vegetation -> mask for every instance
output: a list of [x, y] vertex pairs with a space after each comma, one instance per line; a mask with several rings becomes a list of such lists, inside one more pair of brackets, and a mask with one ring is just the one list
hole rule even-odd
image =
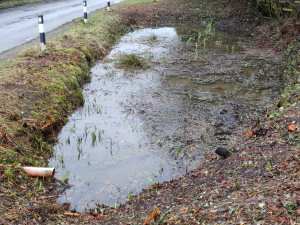
[[[146, 60], [140, 56], [135, 54], [122, 54], [120, 57], [119, 62], [119, 66], [127, 68], [136, 68], [140, 67], [141, 68], [145, 68], [146, 64]], [[134, 111], [134, 108], [133, 109]]]
[[[125, 1], [121, 1], [113, 5], [118, 5], [133, 4], [144, 3], [153, 2], [153, 0], [123, 0]], [[158, 2], [163, 0], [156, 0]]]
[[0, 4], [0, 9], [3, 9], [12, 7], [26, 4], [31, 3], [42, 2], [46, 0], [8, 0], [6, 1], [2, 1]]
[[[33, 197], [37, 197], [46, 188], [55, 186], [51, 180], [45, 180], [44, 184], [35, 185], [22, 170], [18, 165], [27, 166], [47, 166], [47, 161], [53, 150], [53, 144], [55, 137], [51, 133], [68, 121], [64, 118], [83, 102], [81, 86], [90, 79], [89, 66], [92, 61], [100, 58], [106, 54], [113, 43], [124, 31], [118, 20], [104, 10], [90, 17], [87, 25], [81, 20], [72, 28], [48, 41], [46, 50], [42, 52], [38, 44], [1, 63], [0, 74], [1, 91], [0, 128], [0, 173], [5, 179], [0, 178], [1, 183], [0, 188], [0, 193], [7, 193], [17, 191], [19, 195], [14, 195], [9, 198], [1, 198], [1, 203], [7, 206], [16, 201], [26, 205]], [[0, 208], [2, 218], [10, 217], [15, 211], [7, 209]], [[26, 190], [31, 190], [30, 197], [23, 200], [22, 196], [26, 196]], [[60, 155], [60, 161], [63, 166], [63, 155]], [[63, 181], [68, 180], [68, 174], [63, 177]], [[66, 140], [66, 144], [70, 143], [69, 136]], [[78, 147], [78, 152], [82, 154], [82, 149]]]
[[[69, 30], [48, 42], [46, 52], [41, 52], [38, 44], [22, 52], [15, 57], [1, 64], [0, 75], [1, 92], [0, 129], [0, 178], [1, 212], [0, 223], [20, 223], [24, 214], [29, 221], [41, 223], [58, 223], [69, 220], [69, 215], [75, 216], [82, 224], [86, 224], [88, 215], [81, 216], [69, 214], [67, 205], [58, 205], [50, 200], [59, 193], [51, 191], [56, 188], [56, 183], [46, 179], [30, 179], [22, 170], [21, 166], [47, 166], [47, 160], [51, 156], [53, 149], [51, 145], [55, 139], [54, 132], [66, 122], [65, 117], [82, 103], [81, 86], [89, 80], [89, 66], [91, 62], [104, 56], [109, 50], [114, 40], [118, 38], [123, 31], [120, 21], [103, 11], [89, 18], [88, 24], [84, 24], [82, 20]], [[95, 208], [95, 212], [101, 212], [112, 225], [124, 221], [145, 221], [150, 209], [160, 204], [166, 206], [160, 222], [177, 224], [192, 223], [206, 224], [243, 222], [255, 223], [262, 220], [275, 221], [282, 223], [299, 223], [299, 168], [299, 148], [300, 136], [297, 129], [300, 96], [299, 75], [300, 44], [297, 38], [291, 38], [282, 45], [287, 46], [284, 52], [287, 63], [284, 67], [283, 75], [284, 87], [279, 98], [272, 107], [266, 110], [266, 114], [257, 120], [251, 136], [245, 136], [245, 143], [251, 147], [240, 149], [225, 161], [213, 159], [209, 154], [205, 154], [206, 159], [199, 169], [179, 179], [160, 184], [147, 177], [152, 185], [140, 195], [128, 197], [128, 204], [120, 206]], [[156, 10], [150, 2], [151, 14], [144, 13], [148, 23], [153, 25], [162, 20], [183, 21], [192, 21], [203, 16], [209, 22], [216, 22], [226, 13], [238, 21], [254, 20], [253, 25], [260, 18], [270, 16], [281, 24], [278, 28], [280, 35], [275, 41], [283, 40], [288, 30], [288, 22], [284, 21], [284, 17], [296, 18], [298, 14], [298, 5], [294, 6], [292, 1], [279, 2], [275, 0], [229, 1], [220, 0], [213, 2], [190, 2], [188, 7], [185, 2], [175, 1], [175, 11], [168, 4], [163, 15], [164, 7]], [[124, 56], [124, 63], [119, 63], [125, 67], [145, 67], [145, 61], [137, 55]], [[138, 24], [139, 20], [132, 13], [121, 15], [127, 25]], [[264, 14], [257, 13], [255, 7], [247, 8], [249, 2], [257, 4]], [[268, 136], [259, 136], [258, 129], [268, 129]], [[265, 32], [256, 30], [260, 36], [269, 35]], [[181, 154], [178, 145], [175, 149], [176, 155]], [[63, 181], [67, 181], [69, 177], [69, 172], [63, 177]], [[235, 10], [238, 4], [242, 4], [241, 10]], [[77, 150], [80, 155], [83, 149], [78, 146]], [[96, 142], [96, 132], [91, 136]], [[252, 18], [248, 11], [256, 13]], [[161, 139], [156, 142], [163, 147]], [[67, 184], [61, 183], [63, 190]], [[98, 139], [102, 138], [99, 130]], [[96, 220], [102, 217], [91, 217]], [[32, 200], [36, 201], [32, 207]], [[77, 141], [80, 145], [80, 136]], [[169, 17], [170, 10], [173, 14]], [[183, 10], [184, 6], [188, 13]]]
[[275, 0], [255, 0], [254, 2], [256, 3], [258, 7], [264, 11], [267, 16], [280, 18], [287, 17], [293, 17], [299, 13], [300, 11], [300, 7], [298, 3], [295, 3], [298, 1], [288, 0], [281, 1]]

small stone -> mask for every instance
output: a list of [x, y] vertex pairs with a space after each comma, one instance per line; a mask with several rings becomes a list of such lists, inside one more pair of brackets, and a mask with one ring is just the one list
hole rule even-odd
[[225, 158], [227, 158], [229, 154], [229, 152], [226, 148], [222, 147], [218, 147], [215, 152], [217, 154]]
[[218, 220], [217, 223], [220, 224], [224, 224], [226, 222], [222, 220]]
[[94, 212], [93, 211], [92, 216], [96, 217], [98, 214], [98, 212]]
[[34, 211], [34, 207], [29, 203], [30, 204], [27, 204], [26, 208], [27, 206], [27, 210], [32, 211]]

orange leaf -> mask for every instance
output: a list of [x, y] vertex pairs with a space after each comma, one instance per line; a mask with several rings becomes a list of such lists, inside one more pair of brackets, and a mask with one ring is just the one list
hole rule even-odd
[[156, 216], [160, 215], [160, 212], [158, 208], [156, 208], [149, 217], [144, 223], [143, 225], [148, 225], [146, 224], [150, 223], [151, 220]]
[[289, 130], [291, 131], [295, 131], [296, 130], [296, 126], [294, 124], [290, 124], [288, 127]]
[[80, 216], [80, 214], [78, 213], [66, 212], [62, 213], [65, 215], [76, 216]]
[[278, 208], [277, 207], [273, 205], [269, 205], [268, 208], [269, 210], [274, 211], [278, 211]]
[[252, 137], [253, 136], [253, 132], [251, 131], [249, 131], [248, 134], [249, 137]]
[[95, 216], [92, 218], [93, 220], [102, 218], [102, 216], [98, 214], [99, 215]]

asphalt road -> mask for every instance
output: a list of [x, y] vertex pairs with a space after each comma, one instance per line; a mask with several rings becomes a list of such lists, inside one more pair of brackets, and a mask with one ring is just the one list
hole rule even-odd
[[[38, 23], [38, 18], [37, 16], [40, 12], [44, 17], [44, 22], [45, 32], [48, 32], [58, 27], [67, 22], [69, 22], [76, 18], [81, 17], [83, 18], [83, 0], [62, 0], [60, 1], [56, 1], [45, 3], [38, 3], [25, 5], [4, 10], [0, 10], [0, 53], [29, 41], [39, 36]], [[87, 13], [107, 6], [107, 0], [87, 0]], [[114, 0], [111, 0], [111, 4], [113, 4]], [[47, 34], [46, 39], [47, 41]]]

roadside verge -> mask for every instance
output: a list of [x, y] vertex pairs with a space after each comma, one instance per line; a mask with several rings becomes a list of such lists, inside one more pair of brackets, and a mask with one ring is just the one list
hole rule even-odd
[[[34, 199], [39, 199], [39, 197], [49, 195], [55, 184], [50, 180], [43, 183], [31, 179], [22, 171], [21, 166], [47, 166], [47, 161], [52, 153], [52, 147], [55, 140], [55, 133], [66, 121], [66, 116], [74, 109], [84, 103], [80, 87], [90, 79], [89, 66], [95, 59], [101, 59], [110, 49], [112, 44], [124, 31], [122, 24], [114, 17], [103, 10], [90, 17], [86, 25], [82, 19], [65, 32], [56, 36], [51, 40], [47, 42], [47, 48], [43, 53], [38, 45], [32, 46], [8, 60], [1, 62], [0, 77], [0, 130], [1, 134], [0, 143], [0, 165], [1, 183], [0, 188], [1, 202], [0, 211], [3, 216], [0, 221], [4, 223], [8, 221], [17, 222], [18, 220], [8, 220], [20, 212], [15, 211], [19, 204], [26, 205]], [[44, 187], [47, 183], [51, 189]], [[51, 214], [46, 217], [51, 219]], [[12, 197], [10, 193], [15, 193]]]

